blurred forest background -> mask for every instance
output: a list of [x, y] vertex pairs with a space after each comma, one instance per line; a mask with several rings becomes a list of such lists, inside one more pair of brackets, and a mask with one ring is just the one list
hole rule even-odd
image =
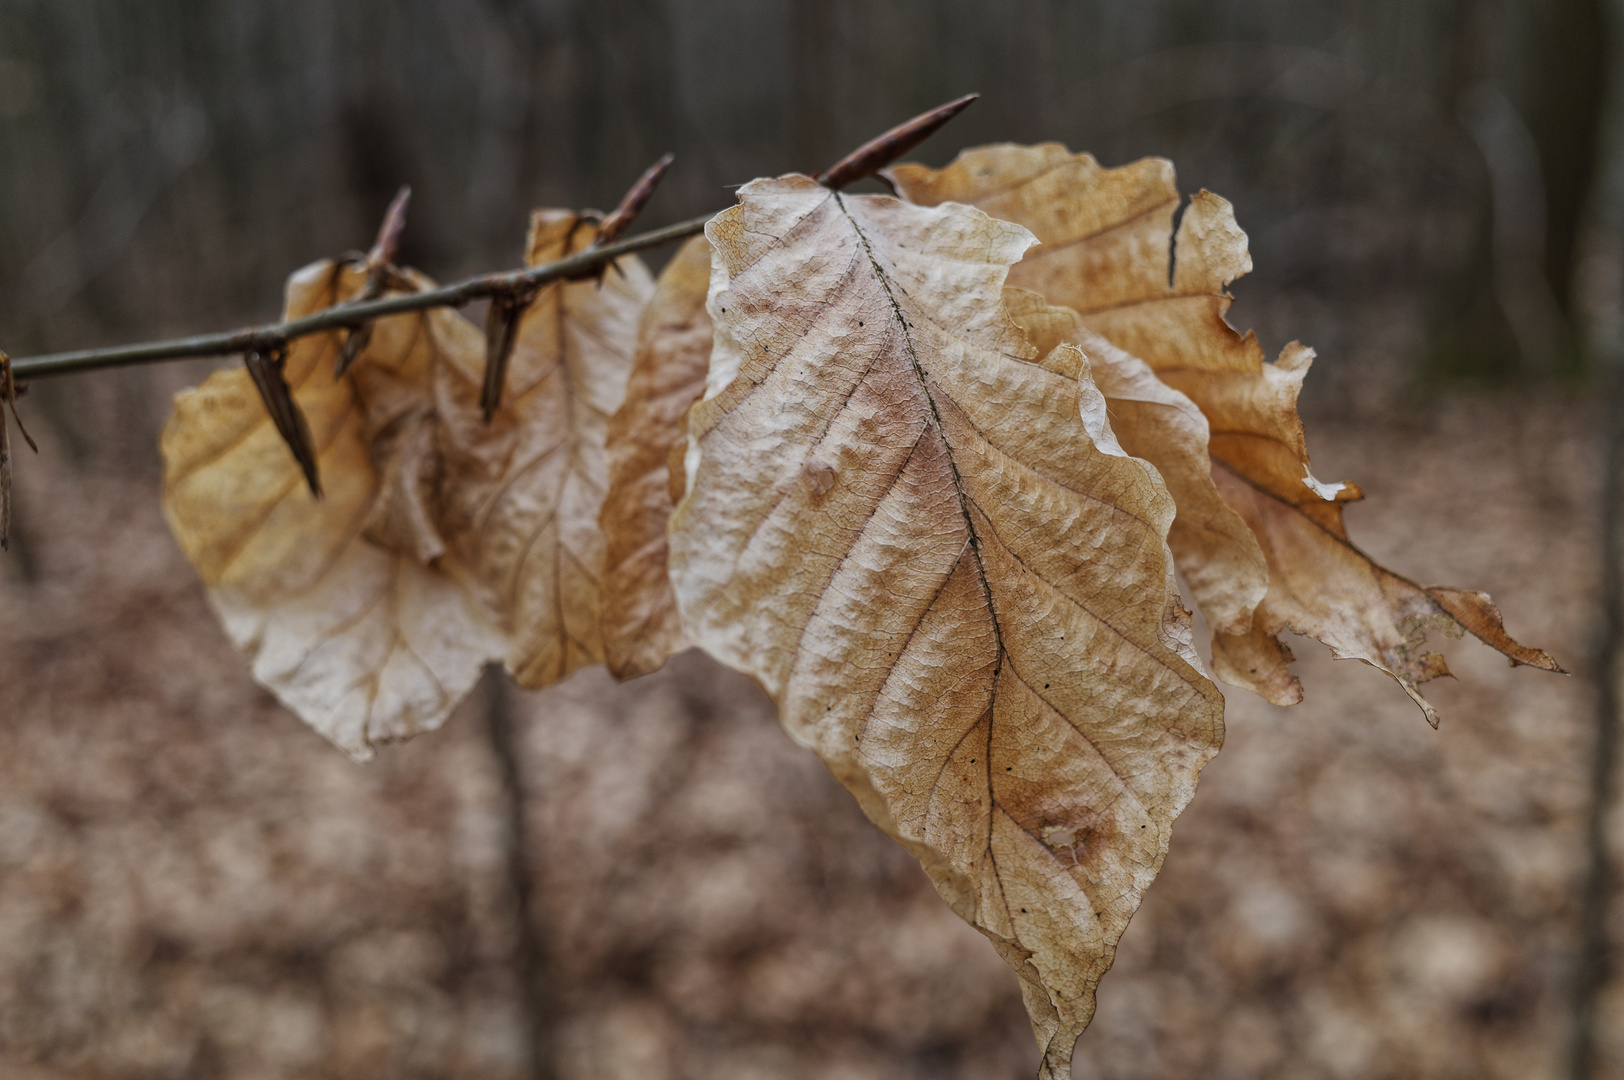
[[[0, 0], [0, 342], [15, 356], [230, 327], [275, 316], [285, 275], [312, 259], [366, 246], [398, 184], [415, 189], [402, 259], [441, 279], [517, 264], [531, 206], [611, 206], [644, 165], [671, 149], [678, 163], [643, 220], [649, 227], [722, 207], [750, 177], [818, 168], [898, 120], [971, 89], [984, 99], [919, 153], [935, 165], [977, 142], [1059, 140], [1115, 166], [1149, 154], [1174, 159], [1185, 191], [1208, 187], [1233, 201], [1257, 265], [1230, 317], [1274, 351], [1296, 337], [1320, 352], [1304, 398], [1318, 475], [1358, 480], [1372, 499], [1349, 516], [1357, 541], [1400, 573], [1493, 591], [1513, 632], [1568, 662], [1573, 680], [1511, 670], [1468, 642], [1450, 654], [1461, 681], [1429, 690], [1446, 719], [1434, 734], [1393, 683], [1301, 642], [1306, 703], [1284, 711], [1228, 690], [1230, 734], [1101, 990], [1099, 1017], [1079, 1045], [1079, 1078], [1624, 1077], [1624, 985], [1598, 965], [1598, 995], [1574, 997], [1585, 960], [1624, 935], [1624, 897], [1586, 929], [1604, 482], [1596, 326], [1624, 300], [1610, 173], [1609, 75], [1623, 46], [1603, 0], [510, 0]], [[546, 1080], [1020, 1077], [1037, 1063], [1012, 976], [809, 756], [788, 742], [754, 687], [695, 655], [623, 688], [592, 672], [538, 696], [487, 688], [441, 731], [356, 768], [278, 708], [226, 645], [159, 516], [157, 435], [172, 393], [214, 366], [188, 363], [36, 383], [23, 408], [45, 453], [20, 460], [13, 551], [0, 562], [0, 1076], [25, 1078], [542, 1078]], [[1594, 1063], [1571, 1064], [1576, 1029], [1594, 1037]]]

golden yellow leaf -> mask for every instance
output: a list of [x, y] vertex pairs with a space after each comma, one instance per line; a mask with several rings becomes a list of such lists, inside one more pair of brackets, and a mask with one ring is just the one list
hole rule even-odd
[[[608, 480], [605, 443], [609, 418], [622, 404], [642, 313], [653, 291], [653, 280], [640, 260], [626, 256], [598, 281], [545, 285], [519, 321], [501, 406], [487, 426], [479, 404], [483, 354], [455, 354], [439, 369], [436, 387], [439, 524], [449, 547], [472, 574], [485, 601], [511, 638], [506, 665], [519, 684], [536, 688], [554, 683], [579, 667], [604, 659], [600, 617], [605, 548], [598, 518]], [[551, 262], [591, 245], [597, 226], [571, 211], [536, 211], [525, 253], [528, 266]]]
[[603, 635], [606, 665], [617, 678], [626, 679], [655, 670], [686, 644], [668, 577], [666, 526], [674, 504], [671, 464], [674, 451], [686, 448], [684, 421], [688, 410], [704, 389], [713, 332], [705, 306], [710, 274], [710, 245], [702, 235], [685, 244], [662, 272], [643, 318], [624, 402], [609, 423], [607, 442], [609, 484], [599, 519], [606, 545], [603, 610]]
[[1156, 470], [1118, 447], [1080, 351], [1064, 344], [1040, 362], [1000, 299], [1008, 268], [1033, 242], [1029, 232], [959, 205], [925, 209], [883, 196], [840, 196], [799, 175], [750, 183], [707, 230], [716, 258], [708, 307], [716, 332], [706, 396], [689, 414], [688, 490], [670, 522], [670, 573], [687, 631], [697, 644], [763, 683], [791, 735], [817, 752], [875, 822], [914, 852], [951, 908], [987, 935], [1018, 974], [1049, 1078], [1068, 1077], [1072, 1044], [1093, 1013], [1095, 987], [1167, 848], [1172, 823], [1222, 739], [1221, 698], [1196, 665], [1165, 539], [1175, 509]]
[[1174, 236], [1173, 216], [1180, 203], [1170, 162], [1151, 158], [1113, 170], [1057, 144], [1025, 147], [1005, 144], [968, 150], [942, 171], [904, 164], [888, 174], [904, 195], [925, 206], [955, 200], [1032, 229], [1043, 244], [1011, 271], [1010, 284], [1039, 291], [1048, 302], [1076, 309], [1086, 327], [1150, 365], [1159, 378], [1194, 401], [1211, 425], [1210, 451], [1217, 490], [1250, 526], [1268, 561], [1271, 582], [1249, 631], [1214, 634], [1214, 670], [1221, 678], [1285, 705], [1300, 700], [1302, 690], [1287, 668], [1292, 656], [1277, 636], [1287, 629], [1316, 637], [1341, 657], [1359, 658], [1393, 676], [1436, 726], [1437, 714], [1419, 693], [1419, 683], [1448, 672], [1441, 655], [1421, 651], [1428, 623], [1464, 627], [1515, 662], [1561, 671], [1549, 654], [1519, 645], [1506, 634], [1498, 612], [1484, 594], [1415, 584], [1378, 566], [1350, 543], [1343, 524], [1341, 504], [1361, 497], [1354, 484], [1323, 484], [1312, 477], [1296, 401], [1313, 352], [1293, 342], [1275, 363], [1267, 363], [1253, 333], [1238, 334], [1223, 320], [1231, 302], [1226, 286], [1252, 268], [1245, 239], [1227, 202], [1205, 190], [1192, 198]]
[[[371, 451], [380, 434], [407, 423], [426, 399], [431, 371], [449, 339], [454, 348], [460, 316], [443, 311], [382, 319], [351, 375], [335, 381], [336, 333], [299, 339], [288, 352], [286, 378], [310, 422], [324, 482], [324, 499], [312, 499], [299, 467], [271, 423], [246, 370], [216, 372], [201, 387], [180, 393], [163, 435], [165, 513], [184, 552], [196, 566], [233, 642], [251, 658], [254, 676], [303, 719], [357, 759], [370, 756], [374, 743], [436, 728], [475, 683], [486, 660], [502, 656], [503, 641], [477, 601], [452, 578], [362, 537], [381, 485]], [[295, 273], [288, 283], [286, 317], [297, 318], [349, 298], [364, 286], [363, 272], [321, 261]]]

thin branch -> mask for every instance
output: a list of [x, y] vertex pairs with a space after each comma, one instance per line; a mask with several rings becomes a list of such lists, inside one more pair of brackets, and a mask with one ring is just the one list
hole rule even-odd
[[712, 215], [701, 216], [602, 247], [583, 251], [554, 262], [529, 268], [476, 276], [428, 291], [333, 307], [292, 321], [186, 338], [15, 359], [11, 366], [15, 379], [26, 380], [102, 369], [187, 358], [225, 356], [253, 352], [272, 352], [295, 339], [339, 328], [353, 328], [374, 319], [437, 307], [460, 307], [477, 300], [537, 287], [553, 281], [591, 274], [625, 255], [665, 245], [700, 233]]
[[[116, 367], [180, 359], [256, 353], [271, 355], [298, 338], [340, 328], [356, 331], [377, 318], [441, 306], [458, 307], [490, 297], [522, 295], [550, 282], [599, 274], [623, 255], [658, 247], [698, 234], [713, 215], [702, 216], [610, 244], [588, 249], [546, 265], [476, 276], [428, 291], [339, 305], [297, 320], [194, 337], [15, 359], [11, 366], [15, 379], [26, 380]], [[940, 128], [980, 96], [972, 93], [911, 119], [864, 144], [816, 178], [832, 188], [839, 188], [883, 168]], [[638, 181], [613, 217], [626, 218], [625, 209], [634, 214], [656, 185], [668, 163], [663, 158]], [[404, 190], [390, 207], [375, 252], [393, 244], [404, 221]]]
[[[507, 368], [517, 337], [518, 323], [537, 298], [538, 290], [533, 284], [523, 288], [492, 295], [486, 323], [486, 362], [483, 375], [480, 402], [484, 423], [490, 424], [499, 405], [505, 385]], [[649, 201], [675, 157], [668, 152], [640, 175], [608, 218], [599, 220], [595, 214], [577, 216], [575, 224], [596, 223], [597, 233], [587, 250], [607, 248], [629, 227]], [[581, 277], [596, 277], [600, 288], [604, 272], [612, 265], [620, 273], [618, 264], [604, 263], [595, 272]], [[571, 245], [566, 237], [565, 250]]]
[[[15, 399], [31, 379], [177, 359], [240, 355], [278, 431], [299, 464], [313, 497], [321, 498], [317, 459], [307, 422], [283, 376], [283, 364], [292, 340], [338, 329], [346, 330], [334, 375], [341, 378], [367, 344], [375, 319], [438, 307], [458, 307], [488, 297], [487, 357], [480, 402], [488, 425], [499, 402], [518, 320], [542, 286], [555, 281], [601, 278], [621, 256], [675, 242], [701, 232], [713, 215], [702, 216], [614, 243], [647, 203], [674, 159], [667, 153], [640, 176], [611, 215], [599, 223], [598, 235], [589, 248], [545, 265], [477, 276], [434, 289], [381, 297], [382, 290], [403, 281], [393, 262], [405, 224], [411, 188], [402, 187], [388, 207], [371, 251], [350, 257], [367, 268], [366, 284], [358, 297], [300, 319], [187, 338], [21, 358], [13, 361], [0, 351], [0, 551], [8, 547], [11, 491], [11, 447], [4, 411], [8, 406], [24, 438], [33, 446], [15, 411]], [[834, 190], [880, 170], [930, 136], [979, 97], [972, 93], [915, 117], [868, 141], [816, 178]]]
[[1573, 1024], [1568, 1063], [1570, 1080], [1589, 1080], [1597, 1074], [1599, 1002], [1613, 969], [1608, 928], [1614, 882], [1609, 851], [1608, 823], [1617, 789], [1617, 765], [1624, 705], [1619, 691], [1624, 678], [1624, 547], [1624, 375], [1615, 359], [1604, 374], [1605, 388], [1601, 546], [1602, 566], [1601, 623], [1596, 642], [1597, 699], [1595, 705], [1594, 743], [1590, 753], [1590, 804], [1584, 839], [1588, 866], [1580, 893], [1580, 926], [1573, 987]]

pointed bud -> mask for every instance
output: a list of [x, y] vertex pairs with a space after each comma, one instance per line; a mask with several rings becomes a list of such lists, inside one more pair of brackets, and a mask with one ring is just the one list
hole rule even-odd
[[[374, 244], [363, 260], [367, 275], [364, 288], [351, 302], [364, 302], [376, 299], [388, 288], [413, 288], [393, 266], [406, 221], [406, 212], [410, 202], [411, 190], [410, 185], [402, 185], [387, 208]], [[343, 377], [370, 341], [373, 324], [369, 322], [352, 328], [342, 341], [335, 366], [335, 378]]]
[[369, 342], [371, 337], [373, 324], [368, 322], [355, 327], [348, 331], [340, 346], [334, 373], [336, 378], [343, 377]]
[[504, 388], [507, 368], [516, 339], [518, 321], [535, 296], [533, 290], [522, 293], [497, 293], [491, 297], [486, 320], [486, 363], [480, 401], [485, 423], [490, 423], [500, 403]]
[[931, 110], [895, 127], [864, 144], [827, 170], [812, 177], [831, 189], [838, 190], [868, 176], [893, 163], [938, 130], [979, 98], [979, 94], [969, 94]]
[[603, 220], [593, 247], [606, 246], [616, 241], [634, 221], [652, 196], [674, 160], [674, 154], [666, 153], [645, 171], [627, 192], [615, 210]]
[[311, 433], [303, 413], [293, 398], [284, 374], [285, 348], [279, 347], [271, 351], [254, 350], [245, 355], [245, 365], [276, 428], [301, 468], [312, 495], [318, 499], [321, 495], [316, 454]]
[[394, 263], [406, 221], [406, 212], [410, 202], [411, 190], [410, 185], [403, 185], [388, 206], [374, 245], [367, 255], [367, 265], [370, 273], [378, 272]]

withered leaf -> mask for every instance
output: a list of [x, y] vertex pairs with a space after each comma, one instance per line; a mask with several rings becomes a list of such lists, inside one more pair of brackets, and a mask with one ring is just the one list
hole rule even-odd
[[717, 259], [708, 307], [716, 329], [706, 397], [689, 413], [688, 490], [670, 522], [671, 576], [688, 634], [717, 658], [756, 677], [778, 704], [785, 728], [820, 755], [874, 821], [915, 853], [950, 906], [989, 937], [1019, 975], [1048, 1078], [1068, 1077], [1072, 1044], [1093, 1013], [1095, 987], [1167, 848], [1171, 824], [1222, 738], [1221, 698], [1196, 664], [1165, 538], [1175, 510], [1158, 474], [1117, 446], [1081, 352], [1065, 344], [1040, 363], [1000, 300], [1007, 269], [1032, 243], [1028, 232], [962, 206], [915, 207], [884, 196], [841, 196], [799, 175], [750, 183], [707, 230]]
[[1561, 671], [1550, 655], [1512, 642], [1491, 602], [1481, 593], [1419, 585], [1383, 569], [1352, 545], [1342, 522], [1342, 503], [1361, 497], [1352, 484], [1323, 484], [1312, 477], [1296, 400], [1313, 352], [1292, 342], [1275, 363], [1267, 363], [1253, 333], [1237, 334], [1223, 319], [1231, 303], [1226, 285], [1252, 268], [1245, 239], [1227, 202], [1205, 191], [1192, 198], [1174, 236], [1173, 217], [1180, 203], [1170, 162], [1151, 158], [1117, 169], [1102, 169], [1092, 157], [1049, 143], [1039, 146], [999, 145], [968, 150], [942, 171], [904, 164], [888, 174], [904, 195], [925, 206], [952, 199], [1032, 229], [1044, 245], [1011, 271], [1010, 283], [1040, 292], [1051, 303], [1074, 308], [1091, 330], [1150, 365], [1161, 379], [1193, 400], [1209, 421], [1214, 480], [1222, 496], [1248, 523], [1268, 559], [1271, 583], [1249, 631], [1214, 634], [1214, 669], [1221, 678], [1285, 705], [1301, 699], [1301, 687], [1288, 670], [1291, 654], [1277, 637], [1286, 629], [1316, 637], [1341, 657], [1360, 658], [1394, 677], [1436, 726], [1437, 715], [1418, 690], [1420, 682], [1448, 672], [1441, 655], [1421, 651], [1427, 623], [1464, 627], [1515, 662]]
[[[542, 287], [517, 323], [502, 401], [487, 425], [480, 404], [483, 367], [479, 352], [453, 354], [438, 368], [435, 393], [438, 521], [449, 548], [471, 573], [484, 600], [511, 637], [506, 666], [518, 682], [531, 688], [551, 684], [581, 666], [602, 661], [601, 606], [604, 544], [598, 518], [608, 480], [605, 443], [609, 418], [622, 403], [643, 310], [654, 289], [652, 278], [639, 259], [624, 256], [602, 282], [553, 283]], [[597, 230], [589, 219], [569, 211], [545, 210], [534, 213], [526, 253], [527, 266], [551, 262], [591, 246]]]
[[674, 449], [686, 449], [684, 423], [688, 410], [703, 391], [711, 349], [712, 325], [705, 308], [711, 263], [709, 242], [701, 235], [685, 244], [661, 273], [643, 318], [624, 403], [610, 421], [607, 438], [609, 483], [599, 520], [606, 542], [602, 632], [607, 667], [622, 680], [653, 671], [686, 643], [668, 576], [666, 526], [674, 505], [670, 465]]
[[[483, 337], [465, 318], [444, 309], [378, 320], [363, 339], [348, 374], [332, 375], [338, 333], [300, 339], [287, 354], [285, 374], [315, 444], [328, 496], [321, 504], [290, 491], [287, 476], [299, 474], [245, 373], [221, 374], [178, 398], [163, 443], [168, 469], [166, 511], [183, 548], [198, 568], [233, 639], [253, 660], [255, 676], [304, 719], [356, 757], [368, 756], [374, 742], [436, 727], [472, 686], [487, 659], [502, 659], [524, 685], [545, 685], [602, 656], [598, 617], [602, 545], [596, 522], [606, 475], [602, 444], [608, 415], [619, 404], [640, 313], [653, 282], [636, 259], [622, 259], [620, 274], [600, 288], [590, 283], [543, 288], [518, 325], [509, 398], [486, 425], [480, 408]], [[378, 290], [365, 265], [320, 263], [296, 274], [289, 285], [289, 319]], [[573, 212], [543, 211], [532, 219], [529, 262], [547, 262], [592, 243], [593, 227]], [[429, 288], [421, 275], [390, 269], [391, 287]]]
[[[252, 661], [253, 675], [307, 722], [357, 759], [370, 756], [375, 743], [435, 728], [473, 685], [486, 661], [503, 655], [503, 641], [480, 605], [454, 578], [362, 537], [380, 488], [371, 450], [380, 434], [408, 422], [426, 401], [432, 368], [446, 348], [458, 348], [460, 316], [442, 311], [380, 320], [350, 376], [335, 379], [336, 332], [300, 339], [288, 351], [284, 373], [310, 429], [325, 482], [325, 498], [317, 502], [266, 411], [247, 370], [218, 371], [199, 388], [180, 393], [163, 435], [166, 516], [184, 552], [198, 570], [231, 639]], [[294, 274], [287, 287], [286, 318], [298, 318], [353, 296], [365, 287], [363, 271], [320, 261]]]

